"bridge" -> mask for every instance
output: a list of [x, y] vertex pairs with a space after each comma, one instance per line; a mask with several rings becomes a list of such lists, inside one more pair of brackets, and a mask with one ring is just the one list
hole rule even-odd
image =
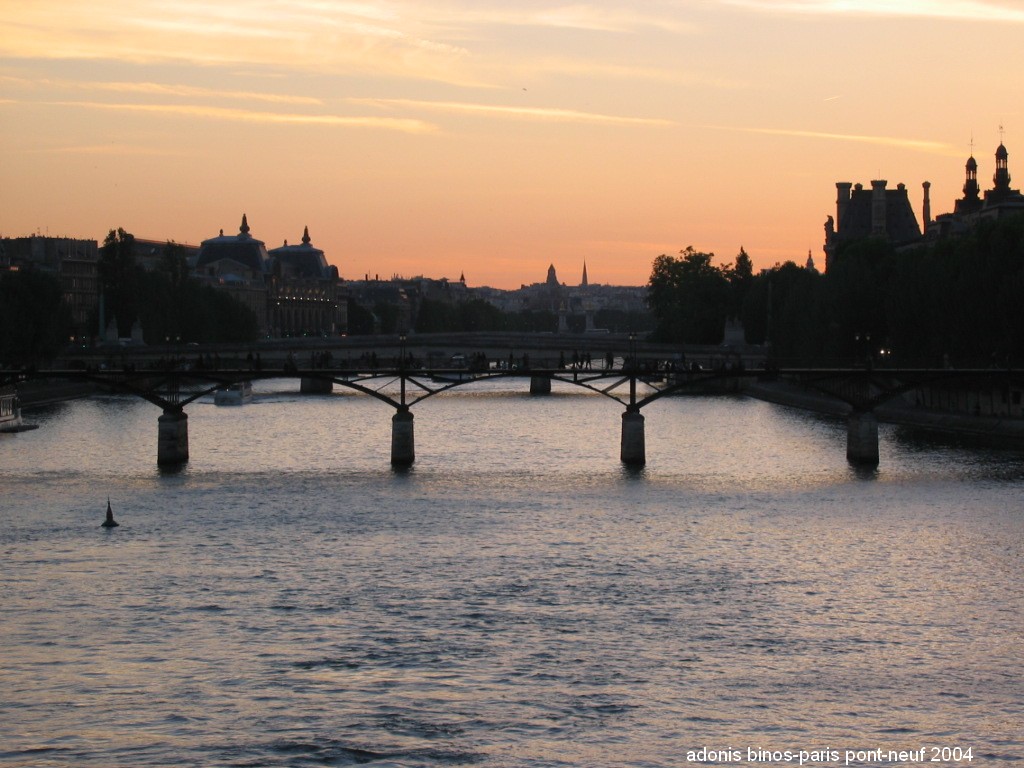
[[34, 370], [0, 371], [0, 387], [40, 378], [88, 382], [105, 391], [135, 395], [159, 407], [157, 461], [162, 466], [181, 465], [189, 461], [187, 405], [231, 385], [268, 379], [297, 379], [302, 393], [327, 393], [338, 385], [373, 397], [392, 408], [391, 464], [405, 467], [415, 462], [414, 406], [442, 392], [495, 379], [518, 379], [528, 383], [531, 395], [549, 395], [554, 381], [600, 394], [623, 408], [620, 441], [620, 461], [633, 467], [646, 464], [643, 408], [663, 397], [681, 393], [741, 391], [751, 379], [784, 379], [847, 404], [847, 458], [852, 464], [872, 466], [879, 464], [877, 407], [921, 387], [940, 386], [1004, 392], [1024, 390], [1024, 372], [992, 369], [806, 368], [763, 368], [763, 361], [718, 353], [698, 365], [691, 350], [688, 363], [666, 359], [664, 349], [645, 348], [630, 338], [621, 357], [608, 352], [594, 360], [591, 354], [569, 356], [538, 343], [528, 352], [494, 358], [479, 350], [454, 365], [449, 357], [436, 366], [411, 352], [404, 337], [386, 345], [336, 363], [329, 349], [312, 351], [309, 365], [298, 365], [293, 350], [268, 355], [211, 357], [210, 353], [180, 356], [161, 354], [159, 349], [122, 357], [119, 364], [107, 356], [105, 363]]

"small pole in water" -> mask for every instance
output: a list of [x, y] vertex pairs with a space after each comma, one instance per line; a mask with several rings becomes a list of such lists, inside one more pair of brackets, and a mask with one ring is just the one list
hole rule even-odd
[[118, 527], [119, 523], [114, 520], [111, 506], [109, 496], [107, 505], [105, 521], [101, 525], [101, 527], [108, 528]]

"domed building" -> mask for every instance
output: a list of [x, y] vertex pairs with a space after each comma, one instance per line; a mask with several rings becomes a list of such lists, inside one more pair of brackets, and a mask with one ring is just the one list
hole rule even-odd
[[323, 251], [313, 246], [306, 226], [300, 245], [284, 245], [268, 252], [263, 241], [252, 237], [246, 217], [243, 213], [238, 235], [225, 235], [222, 229], [219, 236], [202, 241], [195, 261], [194, 272], [201, 280], [227, 292], [250, 308], [258, 319], [261, 334], [272, 337], [293, 336], [324, 336], [345, 330], [347, 323], [347, 306], [340, 296], [338, 268], [328, 264]]
[[339, 301], [337, 285], [339, 277], [337, 268], [328, 264], [323, 251], [313, 246], [307, 226], [304, 230], [300, 245], [289, 245], [286, 240], [282, 246], [269, 251], [270, 264], [269, 293], [270, 325], [273, 334], [279, 336], [322, 336], [335, 333], [346, 325], [347, 314], [345, 302]]
[[226, 236], [222, 229], [219, 236], [202, 241], [196, 262], [196, 270], [207, 275], [234, 274], [239, 277], [257, 278], [261, 279], [269, 270], [269, 258], [264, 242], [251, 237], [246, 215], [243, 214], [238, 235]]
[[246, 217], [243, 213], [238, 235], [227, 235], [221, 230], [219, 236], [202, 241], [195, 263], [194, 273], [202, 280], [228, 292], [234, 298], [249, 307], [258, 319], [262, 334], [267, 331], [267, 296], [266, 279], [269, 274], [270, 261], [263, 241], [252, 238]]

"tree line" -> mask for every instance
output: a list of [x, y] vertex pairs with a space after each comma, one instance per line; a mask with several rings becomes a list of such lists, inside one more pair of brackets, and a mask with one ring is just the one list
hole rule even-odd
[[732, 265], [715, 266], [712, 255], [688, 248], [676, 255], [659, 255], [654, 261], [648, 285], [648, 300], [657, 325], [651, 338], [672, 343], [720, 344], [728, 317], [741, 321], [747, 343], [766, 345], [776, 360], [795, 365], [840, 365], [869, 360], [907, 366], [961, 366], [1018, 365], [1024, 362], [1024, 215], [994, 221], [984, 220], [963, 235], [900, 251], [881, 238], [852, 241], [836, 251], [825, 274], [788, 262], [754, 275], [749, 257], [742, 249]]
[[[184, 248], [170, 241], [166, 244], [156, 269], [148, 272], [136, 261], [134, 236], [120, 228], [109, 232], [99, 252], [97, 270], [101, 300], [87, 320], [87, 327], [97, 334], [113, 321], [119, 337], [128, 338], [136, 322], [143, 328], [143, 340], [148, 344], [202, 342], [250, 342], [258, 337], [258, 320], [250, 309], [215, 287], [202, 284], [190, 275]], [[18, 366], [37, 364], [53, 358], [66, 346], [71, 335], [82, 330], [74, 328], [57, 276], [37, 270], [26, 269], [0, 273], [0, 364]]]
[[100, 250], [98, 271], [103, 301], [104, 322], [115, 321], [119, 337], [129, 337], [136, 321], [141, 325], [144, 341], [150, 345], [172, 341], [176, 343], [249, 342], [257, 339], [259, 326], [258, 320], [252, 310], [223, 291], [202, 283], [190, 275], [185, 250], [173, 242], [167, 243], [155, 268], [150, 272], [137, 263], [133, 236], [122, 229], [109, 231]]

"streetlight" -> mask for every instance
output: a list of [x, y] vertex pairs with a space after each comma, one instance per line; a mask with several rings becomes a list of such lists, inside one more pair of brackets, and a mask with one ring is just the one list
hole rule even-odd
[[871, 337], [869, 333], [856, 332], [854, 337], [857, 348], [857, 352], [864, 357], [864, 362], [869, 363], [871, 356]]

